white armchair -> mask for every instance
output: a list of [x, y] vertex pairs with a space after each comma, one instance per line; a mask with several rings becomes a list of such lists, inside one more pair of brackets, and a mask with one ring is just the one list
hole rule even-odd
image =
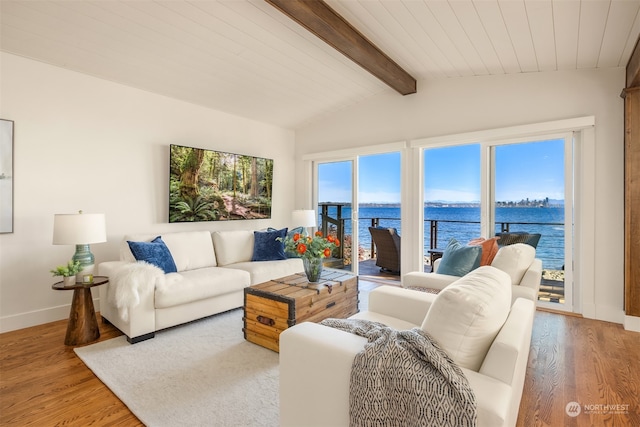
[[[542, 274], [542, 263], [540, 259], [535, 258], [535, 250], [532, 246], [521, 243], [500, 247], [491, 265], [509, 274], [512, 286], [512, 303], [518, 298], [526, 298], [537, 302]], [[438, 259], [434, 263], [432, 273], [412, 272], [405, 275], [402, 279], [402, 286], [406, 288], [427, 288], [441, 290], [461, 277], [437, 273], [438, 267], [442, 259]]]
[[[509, 280], [506, 274], [494, 271], [493, 267], [481, 267], [437, 295], [391, 286], [382, 286], [370, 292], [369, 309], [351, 317], [376, 321], [397, 329], [408, 329], [420, 327], [431, 335], [462, 369], [476, 396], [478, 407], [478, 427], [515, 426], [523, 388], [531, 337], [535, 306], [531, 300], [521, 298], [510, 304]], [[349, 426], [349, 389], [351, 369], [354, 358], [365, 346], [368, 339], [319, 324], [307, 322], [286, 329], [280, 336], [280, 426]], [[500, 282], [498, 290], [488, 295], [476, 294], [478, 288], [482, 288], [487, 280]], [[495, 333], [486, 334], [489, 323], [494, 326], [497, 318], [499, 325]]]

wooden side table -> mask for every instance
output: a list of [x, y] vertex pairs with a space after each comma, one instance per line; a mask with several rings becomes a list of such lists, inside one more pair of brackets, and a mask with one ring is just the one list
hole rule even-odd
[[108, 283], [108, 277], [104, 276], [94, 276], [93, 282], [89, 283], [77, 282], [73, 285], [69, 286], [65, 286], [63, 281], [52, 284], [52, 289], [57, 290], [74, 290], [68, 325], [64, 343], [70, 346], [81, 345], [89, 343], [98, 339], [100, 334], [90, 288]]

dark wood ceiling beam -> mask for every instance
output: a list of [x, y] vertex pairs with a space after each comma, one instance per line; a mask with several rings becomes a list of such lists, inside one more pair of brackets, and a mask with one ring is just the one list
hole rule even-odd
[[640, 36], [637, 41], [633, 52], [628, 62], [626, 69], [626, 88], [636, 87], [640, 86]]
[[321, 0], [265, 0], [334, 48], [339, 51], [369, 72], [403, 95], [416, 93], [416, 80], [378, 48], [334, 10]]

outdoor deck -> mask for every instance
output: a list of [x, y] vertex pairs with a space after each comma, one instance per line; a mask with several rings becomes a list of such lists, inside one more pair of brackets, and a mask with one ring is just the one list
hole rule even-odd
[[[319, 203], [321, 230], [324, 234], [335, 233], [343, 243], [346, 237], [351, 237], [346, 233], [345, 222], [350, 219], [343, 217], [342, 210], [347, 208], [351, 205], [347, 203]], [[542, 279], [539, 295], [539, 300], [553, 302], [564, 303], [564, 282], [560, 280], [553, 280], [562, 274], [551, 274]], [[401, 276], [381, 271], [375, 264], [375, 258], [359, 262], [359, 271], [363, 279], [394, 284], [399, 284]], [[438, 252], [439, 232], [440, 226], [444, 224], [480, 224], [480, 221], [442, 220], [425, 219], [425, 230], [429, 230], [429, 243], [428, 247]], [[500, 222], [496, 224], [502, 234], [510, 231], [512, 227], [523, 227], [535, 226], [556, 227], [565, 225], [559, 222]], [[370, 223], [371, 227], [376, 227], [384, 223], [388, 225], [401, 218], [373, 217], [375, 218], [359, 218], [360, 222]], [[563, 260], [555, 259], [547, 265], [563, 265]], [[369, 254], [375, 254], [373, 243], [371, 246], [363, 249]], [[431, 267], [425, 259], [424, 272], [431, 272]], [[344, 244], [339, 249], [338, 260], [343, 258]], [[330, 214], [332, 208], [336, 211]], [[554, 273], [562, 273], [558, 271]]]
[[[375, 265], [376, 260], [374, 258], [359, 262], [359, 275], [364, 279], [370, 281], [399, 285], [401, 280], [401, 276], [383, 271], [381, 271], [379, 267]], [[539, 300], [549, 302], [564, 303], [564, 282], [555, 280], [542, 279], [539, 294]], [[431, 272], [431, 266], [425, 264], [424, 271]]]

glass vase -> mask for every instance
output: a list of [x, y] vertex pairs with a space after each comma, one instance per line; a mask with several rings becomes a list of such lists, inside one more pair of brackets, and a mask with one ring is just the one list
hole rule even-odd
[[311, 283], [315, 283], [319, 282], [323, 267], [323, 262], [322, 258], [303, 258], [304, 270], [308, 280]]

